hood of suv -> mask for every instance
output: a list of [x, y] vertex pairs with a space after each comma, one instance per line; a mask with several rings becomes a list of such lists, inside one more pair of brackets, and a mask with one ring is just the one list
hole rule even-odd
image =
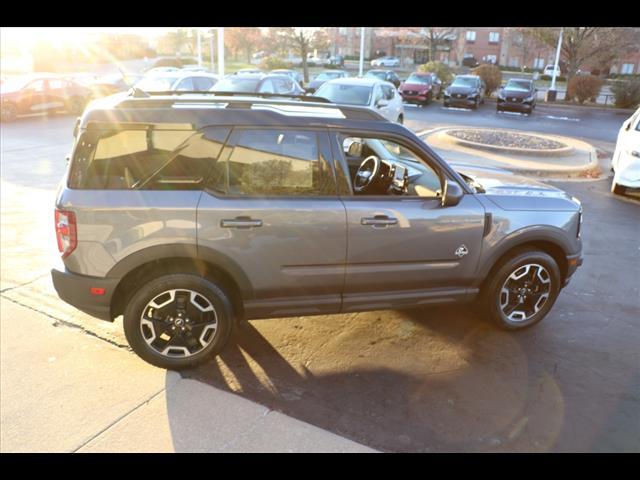
[[476, 93], [478, 89], [476, 87], [461, 85], [452, 85], [448, 87], [448, 90], [451, 95], [460, 94], [467, 94]]
[[509, 210], [574, 210], [579, 208], [579, 203], [572, 197], [560, 189], [532, 179], [514, 174], [506, 170], [488, 167], [481, 167], [464, 164], [452, 164], [456, 171], [471, 178], [483, 187], [485, 195], [502, 209]]
[[513, 89], [503, 88], [502, 91], [504, 97], [517, 98], [526, 98], [530, 96], [531, 92], [527, 90], [517, 89]]
[[431, 85], [422, 83], [404, 82], [401, 86], [402, 91], [403, 90], [420, 91], [428, 91], [431, 87]]

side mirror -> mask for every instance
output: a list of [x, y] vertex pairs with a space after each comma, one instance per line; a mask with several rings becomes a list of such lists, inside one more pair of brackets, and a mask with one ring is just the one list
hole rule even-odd
[[445, 180], [444, 191], [442, 198], [442, 207], [448, 207], [458, 205], [462, 198], [464, 194], [463, 190], [458, 183], [451, 180]]
[[388, 100], [381, 98], [383, 99], [379, 99], [376, 103], [376, 107], [378, 108], [381, 108], [386, 106], [389, 104]]

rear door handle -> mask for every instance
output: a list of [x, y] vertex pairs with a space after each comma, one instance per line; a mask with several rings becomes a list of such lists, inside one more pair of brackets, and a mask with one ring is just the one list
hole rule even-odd
[[252, 219], [249, 217], [237, 217], [233, 219], [225, 219], [221, 220], [221, 228], [245, 228], [262, 227], [262, 220], [256, 219]]
[[384, 215], [381, 215], [373, 217], [367, 217], [361, 218], [361, 225], [380, 226], [385, 226], [394, 225], [398, 223], [398, 219]]

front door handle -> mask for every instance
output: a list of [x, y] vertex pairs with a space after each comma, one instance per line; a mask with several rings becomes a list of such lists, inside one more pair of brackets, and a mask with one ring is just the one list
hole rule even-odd
[[395, 225], [399, 222], [396, 218], [385, 216], [387, 215], [378, 215], [374, 217], [367, 217], [361, 218], [361, 225], [368, 225], [376, 227], [377, 226], [386, 226]]
[[225, 219], [221, 220], [221, 228], [245, 228], [262, 227], [262, 220], [257, 219], [253, 219], [249, 217], [237, 217], [233, 219]]

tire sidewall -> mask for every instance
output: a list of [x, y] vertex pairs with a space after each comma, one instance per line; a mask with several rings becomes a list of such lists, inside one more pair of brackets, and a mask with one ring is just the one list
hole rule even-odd
[[1, 116], [1, 122], [10, 122], [14, 120], [17, 116], [17, 106], [11, 102], [7, 102], [0, 107], [2, 111]]
[[[507, 260], [493, 273], [483, 294], [486, 315], [503, 329], [512, 330], [520, 330], [531, 326], [543, 320], [553, 306], [560, 292], [561, 276], [560, 270], [554, 259], [544, 252], [536, 251], [532, 252], [524, 252], [514, 256]], [[541, 265], [549, 272], [551, 279], [550, 296], [540, 311], [526, 321], [520, 322], [514, 322], [507, 319], [499, 305], [500, 299], [500, 292], [504, 283], [509, 275], [522, 266], [529, 263], [536, 263]]]
[[[123, 322], [124, 332], [129, 344], [136, 354], [149, 363], [162, 368], [177, 370], [194, 366], [207, 360], [215, 354], [219, 353], [227, 342], [233, 328], [234, 320], [233, 308], [229, 299], [222, 289], [210, 280], [191, 274], [168, 274], [150, 281], [136, 292], [128, 302], [123, 315]], [[214, 339], [209, 345], [195, 355], [184, 358], [173, 358], [162, 355], [151, 348], [144, 339], [140, 327], [140, 319], [144, 308], [154, 297], [170, 289], [185, 289], [194, 290], [209, 300], [215, 309], [218, 324]]]

